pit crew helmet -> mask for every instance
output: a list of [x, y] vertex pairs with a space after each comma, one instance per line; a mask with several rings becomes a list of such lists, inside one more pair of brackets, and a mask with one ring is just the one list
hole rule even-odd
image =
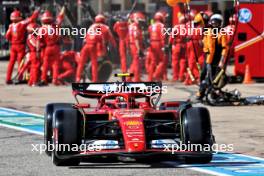
[[106, 19], [104, 15], [100, 14], [98, 14], [95, 18], [95, 23], [105, 23]]
[[154, 19], [156, 21], [158, 21], [163, 23], [165, 21], [164, 16], [161, 12], [157, 12], [156, 14], [155, 12]]
[[18, 22], [22, 20], [22, 16], [20, 11], [19, 10], [15, 10], [11, 13], [10, 20], [13, 22]]
[[41, 18], [41, 22], [44, 24], [48, 24], [52, 23], [54, 19], [53, 16], [50, 11], [47, 10], [42, 14]]
[[209, 22], [212, 27], [217, 28], [221, 28], [223, 25], [223, 18], [221, 14], [215, 14], [211, 16]]

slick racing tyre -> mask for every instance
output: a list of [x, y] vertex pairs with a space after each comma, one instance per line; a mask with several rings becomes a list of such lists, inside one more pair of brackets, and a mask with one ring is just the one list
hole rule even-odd
[[[182, 114], [181, 121], [181, 125], [182, 127], [181, 132], [182, 140], [184, 144], [200, 144], [198, 145], [202, 147], [197, 149], [199, 149], [199, 151], [194, 151], [192, 152], [197, 152], [197, 154], [201, 153], [203, 149], [201, 148], [206, 145], [208, 149], [208, 144], [210, 147], [212, 146], [214, 141], [213, 138], [211, 126], [211, 122], [209, 112], [206, 108], [202, 107], [192, 107], [190, 108], [185, 110]], [[204, 153], [200, 155], [198, 156], [200, 157], [194, 156], [186, 156], [185, 158], [185, 162], [188, 163], [207, 163], [211, 161], [212, 159], [212, 155], [210, 150], [209, 153]]]
[[[112, 63], [108, 60], [106, 60], [103, 58], [99, 59], [98, 60], [98, 66], [97, 70], [98, 78], [98, 82], [106, 82], [110, 77], [112, 73], [113, 69]], [[92, 80], [92, 73], [91, 75], [92, 71], [91, 71], [92, 69], [91, 62], [89, 62], [85, 67], [85, 75], [82, 76], [85, 78], [89, 78], [87, 79]]]
[[[52, 152], [52, 159], [53, 163], [57, 166], [74, 166], [79, 165], [81, 159], [77, 158], [70, 158], [69, 155], [79, 154], [78, 153], [81, 142], [81, 136], [82, 132], [81, 127], [82, 116], [80, 112], [78, 110], [71, 108], [67, 108], [69, 109], [61, 109], [56, 111], [54, 115], [53, 122], [53, 142], [56, 146]], [[64, 159], [65, 158], [66, 157], [62, 157], [68, 155], [68, 158]], [[66, 147], [61, 147], [64, 146]]]
[[51, 156], [51, 151], [48, 151], [47, 146], [48, 148], [48, 145], [52, 144], [52, 121], [54, 114], [57, 109], [71, 108], [72, 106], [72, 104], [68, 103], [49, 103], [51, 104], [47, 104], [45, 109], [44, 116], [44, 142], [46, 146], [46, 150], [45, 153], [49, 156]]

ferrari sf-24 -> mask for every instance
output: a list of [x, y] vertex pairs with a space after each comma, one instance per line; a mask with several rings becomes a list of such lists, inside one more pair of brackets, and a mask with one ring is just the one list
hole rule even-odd
[[[131, 158], [136, 161], [149, 160], [154, 161], [154, 158], [159, 161], [164, 159], [169, 160], [183, 159], [187, 163], [207, 163], [212, 160], [213, 150], [204, 150], [204, 146], [212, 146], [214, 142], [209, 111], [204, 107], [199, 107], [193, 106], [189, 101], [168, 101], [160, 102], [163, 91], [162, 82], [127, 82], [126, 78], [132, 74], [115, 74], [119, 77], [122, 77], [122, 81], [99, 83], [72, 83], [72, 92], [77, 103], [51, 103], [46, 105], [44, 117], [44, 141], [46, 145], [50, 145], [57, 146], [50, 150], [46, 149], [46, 154], [51, 156], [53, 163], [58, 166], [78, 165], [83, 159], [96, 158]], [[181, 148], [179, 144], [203, 146], [195, 150], [187, 148]], [[60, 145], [67, 145], [72, 150], [61, 150]], [[81, 103], [80, 99], [86, 100]], [[95, 105], [90, 104], [94, 102]]]

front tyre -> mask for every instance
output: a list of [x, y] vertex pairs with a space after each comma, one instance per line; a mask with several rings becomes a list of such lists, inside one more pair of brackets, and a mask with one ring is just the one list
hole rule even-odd
[[[52, 144], [52, 123], [54, 114], [57, 109], [72, 108], [72, 104], [68, 103], [51, 103], [46, 105], [44, 115], [44, 142], [47, 147], [46, 147], [47, 149], [49, 145]], [[45, 153], [49, 156], [51, 156], [51, 151], [48, 151], [46, 148]]]
[[[79, 165], [81, 159], [77, 158], [70, 158], [64, 159], [63, 156], [78, 154], [80, 145], [81, 145], [81, 123], [82, 117], [81, 113], [77, 110], [72, 108], [73, 109], [67, 109], [57, 110], [54, 115], [53, 124], [53, 140], [55, 145], [56, 143], [56, 146], [52, 153], [52, 159], [53, 163], [57, 166], [74, 166]], [[62, 146], [64, 146], [64, 150], [62, 150]]]
[[[192, 108], [187, 109], [182, 113], [181, 122], [181, 128], [182, 126], [181, 132], [182, 140], [184, 144], [200, 144], [198, 145], [192, 145], [195, 146], [200, 146], [196, 148], [195, 149], [199, 151], [192, 151], [196, 152], [200, 155], [198, 156], [186, 156], [185, 159], [186, 163], [209, 163], [212, 159], [212, 151], [211, 151], [214, 140], [212, 133], [210, 116], [209, 112], [206, 108], [202, 107], [190, 107]], [[203, 150], [206, 148], [210, 150], [205, 153]]]

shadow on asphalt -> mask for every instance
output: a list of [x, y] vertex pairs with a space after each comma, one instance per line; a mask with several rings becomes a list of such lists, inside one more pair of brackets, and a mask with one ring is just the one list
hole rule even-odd
[[232, 167], [247, 166], [253, 164], [257, 164], [260, 162], [213, 162], [206, 164], [185, 164], [180, 162], [168, 161], [162, 161], [164, 162], [148, 163], [140, 163], [136, 162], [132, 163], [125, 163], [121, 162], [115, 163], [83, 163], [82, 162], [80, 166], [73, 166], [68, 168], [73, 169], [147, 169], [152, 168], [156, 169], [169, 168], [194, 168], [192, 167], [200, 168], [204, 168], [204, 167], [208, 168], [213, 167], [211, 168], [220, 167]]
[[152, 168], [156, 169], [167, 168], [174, 168], [176, 167], [170, 164], [162, 163], [153, 163], [149, 164], [137, 163], [100, 163], [102, 164], [96, 163], [88, 163], [90, 164], [83, 163], [79, 166], [68, 167], [71, 169], [147, 169]]

